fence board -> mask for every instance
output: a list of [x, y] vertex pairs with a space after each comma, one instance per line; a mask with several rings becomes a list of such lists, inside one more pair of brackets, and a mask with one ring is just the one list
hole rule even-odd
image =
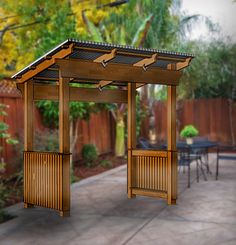
[[[199, 130], [201, 136], [205, 136], [212, 140], [220, 142], [224, 144], [232, 144], [232, 139], [230, 127], [230, 115], [229, 113], [230, 109], [228, 100], [223, 98], [217, 98], [215, 99], [202, 99], [188, 100], [179, 102], [177, 109], [177, 122], [178, 127], [177, 131], [179, 131], [187, 124], [192, 124], [196, 126]], [[156, 122], [155, 121], [157, 135], [157, 139], [161, 141], [166, 141], [167, 137], [166, 124], [166, 102], [160, 101], [155, 101], [153, 110], [155, 114]], [[236, 104], [234, 103], [232, 116], [233, 118], [233, 133], [236, 141]], [[143, 133], [146, 130], [141, 130]], [[144, 138], [145, 136], [141, 134]], [[145, 126], [147, 127], [147, 123]]]
[[[81, 150], [84, 144], [92, 143], [96, 145], [99, 153], [106, 153], [112, 151], [112, 140], [111, 133], [114, 129], [114, 123], [111, 123], [112, 119], [110, 113], [107, 111], [102, 111], [91, 115], [90, 121], [79, 120], [78, 127], [78, 137], [73, 155], [73, 160], [76, 161], [81, 158]], [[24, 114], [23, 107], [23, 100], [19, 95], [5, 94], [0, 93], [0, 103], [6, 104], [10, 106], [7, 110], [8, 116], [4, 118], [0, 118], [9, 125], [9, 131], [11, 135], [19, 140], [21, 145], [23, 145], [23, 134], [24, 136], [23, 127]], [[19, 149], [19, 145], [15, 147], [16, 146], [7, 145], [4, 141], [0, 139], [0, 145], [3, 146], [3, 151], [0, 152], [0, 157], [5, 159], [4, 160], [7, 164], [7, 174], [13, 173], [16, 168], [16, 159], [22, 158], [22, 153]], [[35, 124], [35, 130], [43, 131], [47, 128], [42, 124], [42, 116], [39, 111], [36, 109], [34, 110], [35, 116], [34, 120]]]

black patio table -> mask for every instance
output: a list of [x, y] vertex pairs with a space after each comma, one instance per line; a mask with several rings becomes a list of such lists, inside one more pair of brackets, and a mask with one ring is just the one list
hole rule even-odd
[[[194, 143], [190, 144], [187, 144], [186, 141], [177, 141], [176, 147], [177, 145], [177, 151], [181, 152], [181, 149], [185, 149], [188, 148], [192, 155], [193, 154], [197, 154], [201, 156], [201, 160], [202, 164], [206, 167], [207, 173], [211, 174], [211, 172], [209, 166], [209, 160], [208, 155], [209, 149], [213, 148], [213, 149], [218, 147], [218, 143], [213, 141], [205, 140], [199, 140], [199, 139], [192, 142]], [[167, 147], [166, 143], [165, 145], [164, 143], [163, 148], [166, 149]], [[204, 179], [207, 180], [206, 176], [203, 171], [204, 177]], [[204, 160], [204, 162], [202, 158], [206, 158]], [[202, 171], [204, 170], [202, 169], [201, 169]]]
[[[196, 140], [191, 144], [187, 144], [186, 141], [181, 141], [177, 142], [177, 150], [181, 152], [181, 148], [189, 148], [190, 152], [194, 154], [197, 154], [201, 156], [201, 162], [206, 168], [207, 174], [212, 174], [210, 170], [209, 163], [209, 159], [208, 155], [210, 147], [211, 148], [217, 148], [219, 143], [207, 140]], [[203, 169], [201, 165], [201, 169], [203, 173], [205, 181], [207, 178]], [[204, 157], [204, 162], [203, 160]]]

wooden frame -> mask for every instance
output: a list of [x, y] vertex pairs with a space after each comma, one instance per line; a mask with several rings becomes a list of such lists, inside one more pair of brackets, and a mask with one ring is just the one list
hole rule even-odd
[[[127, 188], [128, 198], [134, 198], [137, 194], [166, 199], [168, 204], [175, 204], [177, 197], [177, 163], [176, 140], [176, 88], [182, 74], [181, 70], [189, 65], [192, 57], [175, 53], [171, 54], [150, 51], [147, 55], [145, 50], [132, 49], [118, 46], [109, 50], [102, 44], [98, 44], [93, 47], [78, 47], [78, 42], [68, 41], [47, 54], [14, 76], [17, 80], [17, 86], [23, 95], [25, 112], [24, 121], [25, 133], [24, 156], [24, 208], [32, 207], [36, 205], [58, 210], [61, 216], [68, 216], [70, 212], [70, 156], [69, 117], [69, 101], [76, 101], [104, 103], [127, 103], [128, 117], [128, 138], [127, 142], [128, 154]], [[136, 149], [136, 89], [147, 84], [162, 84], [167, 85], [167, 124], [168, 138], [166, 151]], [[59, 100], [59, 152], [49, 153], [33, 151], [33, 105], [36, 100]], [[70, 86], [70, 82], [83, 81], [87, 79], [97, 82], [95, 88], [84, 88]], [[86, 52], [99, 52], [100, 56], [92, 60], [73, 58], [81, 51]], [[132, 64], [128, 62], [114, 62], [118, 54], [123, 57], [140, 58], [140, 60]], [[103, 89], [102, 88], [117, 82], [127, 89]], [[44, 71], [59, 71], [59, 77], [42, 76]], [[158, 60], [169, 62], [164, 69], [156, 66]], [[44, 83], [44, 81], [50, 81], [55, 84]], [[40, 76], [41, 81], [37, 81]]]

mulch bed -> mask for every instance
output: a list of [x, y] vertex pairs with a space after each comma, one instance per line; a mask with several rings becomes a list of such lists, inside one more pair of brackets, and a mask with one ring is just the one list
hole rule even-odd
[[[105, 154], [99, 157], [95, 164], [95, 166], [91, 167], [87, 167], [82, 160], [74, 164], [74, 173], [77, 178], [82, 179], [93, 176], [108, 170], [119, 166], [127, 163], [127, 159], [126, 159], [123, 157], [116, 157], [112, 154], [111, 153], [109, 154]], [[111, 162], [112, 164], [112, 166], [108, 167], [104, 167], [99, 164], [102, 160], [107, 160]]]

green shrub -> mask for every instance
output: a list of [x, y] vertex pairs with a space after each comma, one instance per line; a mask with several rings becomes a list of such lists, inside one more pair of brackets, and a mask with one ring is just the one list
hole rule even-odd
[[192, 125], [186, 125], [181, 131], [180, 133], [181, 137], [185, 138], [189, 138], [197, 136], [199, 133], [199, 131]]
[[94, 166], [95, 161], [97, 160], [98, 156], [97, 150], [95, 145], [91, 144], [85, 144], [82, 149], [82, 155], [84, 162], [85, 160], [85, 164], [87, 167], [91, 167]]
[[102, 167], [108, 168], [112, 167], [112, 162], [108, 160], [105, 159], [101, 161], [100, 164]]

